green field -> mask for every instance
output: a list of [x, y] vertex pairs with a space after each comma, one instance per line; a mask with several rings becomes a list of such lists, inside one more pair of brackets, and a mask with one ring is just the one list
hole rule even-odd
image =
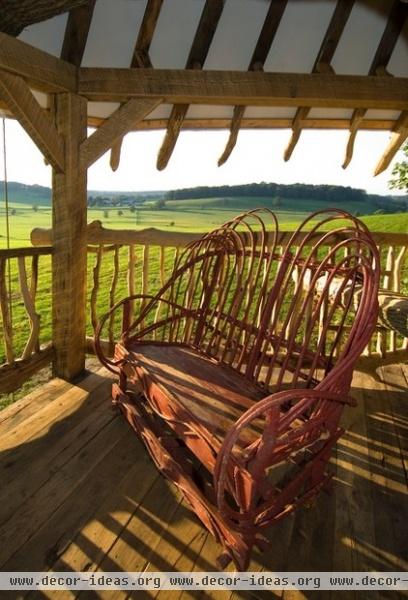
[[[128, 208], [89, 208], [87, 221], [100, 220], [105, 227], [119, 229], [140, 229], [151, 227], [168, 230], [205, 232], [230, 219], [240, 212], [259, 206], [271, 206], [271, 201], [265, 198], [214, 198], [167, 201], [165, 209], [161, 210], [154, 209], [148, 204], [133, 212]], [[25, 204], [20, 200], [10, 203], [10, 245], [14, 247], [30, 245], [30, 231], [35, 227], [51, 227], [51, 209], [49, 203], [37, 203], [35, 211], [31, 202]], [[328, 208], [328, 203], [322, 201], [285, 199], [279, 207], [272, 207], [284, 229], [292, 229], [312, 211]], [[374, 230], [408, 232], [408, 213], [401, 214], [369, 215], [361, 218]], [[372, 213], [373, 208], [362, 202], [345, 202], [340, 207], [354, 214]], [[0, 247], [6, 247], [6, 230], [4, 204], [0, 209]]]

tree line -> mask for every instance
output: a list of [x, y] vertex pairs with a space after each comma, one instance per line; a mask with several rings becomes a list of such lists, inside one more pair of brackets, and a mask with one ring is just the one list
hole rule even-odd
[[300, 199], [325, 201], [338, 204], [347, 201], [361, 201], [374, 204], [380, 208], [386, 208], [392, 200], [394, 210], [399, 207], [403, 210], [408, 209], [408, 197], [399, 198], [372, 194], [368, 194], [365, 190], [334, 185], [290, 184], [283, 184], [262, 182], [239, 185], [203, 186], [171, 190], [165, 196], [166, 200], [175, 200], [224, 197], [259, 197]]

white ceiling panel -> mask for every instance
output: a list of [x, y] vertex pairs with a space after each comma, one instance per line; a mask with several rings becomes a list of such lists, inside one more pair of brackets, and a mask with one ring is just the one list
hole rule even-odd
[[227, 0], [203, 68], [207, 69], [234, 70], [247, 70], [269, 7], [269, 3], [262, 0]]
[[356, 3], [352, 10], [344, 31], [339, 43], [332, 62], [335, 72], [339, 74], [345, 74], [366, 75], [369, 71], [386, 25], [387, 14], [392, 4], [386, 0], [368, 0], [363, 3]]
[[186, 64], [190, 50], [199, 22], [204, 4], [204, 0], [164, 0], [157, 23], [149, 52], [152, 64], [156, 68], [184, 68]]
[[276, 35], [265, 64], [265, 71], [278, 72], [311, 72], [335, 7], [335, 2], [327, 2], [327, 0], [289, 0]]
[[96, 3], [89, 33], [83, 59], [82, 66], [91, 67], [130, 67], [136, 41], [146, 4], [146, 0], [98, 0]]
[[34, 24], [25, 28], [19, 36], [19, 39], [40, 49], [56, 56], [60, 56], [62, 47], [68, 14], [66, 13], [41, 22]]

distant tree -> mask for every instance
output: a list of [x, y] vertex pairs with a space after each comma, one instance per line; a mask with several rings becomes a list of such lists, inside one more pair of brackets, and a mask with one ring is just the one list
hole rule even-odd
[[129, 210], [130, 210], [131, 213], [135, 213], [136, 209], [137, 208], [133, 205], [131, 205]]
[[153, 206], [156, 210], [162, 210], [166, 208], [166, 203], [164, 199], [160, 199], [156, 201], [155, 202]]
[[172, 220], [169, 225], [172, 226], [176, 225], [175, 224], [174, 220], [173, 222]]
[[16, 210], [14, 207], [12, 210], [11, 208], [11, 215], [14, 216], [15, 216], [17, 211]]
[[140, 224], [141, 220], [141, 217], [140, 210], [137, 209], [136, 212], [136, 223], [137, 225]]
[[34, 205], [33, 204], [32, 209], [34, 212], [38, 212], [38, 206], [36, 205]]
[[277, 196], [272, 199], [272, 207], [277, 208], [281, 207], [282, 206], [282, 202], [280, 198], [280, 197]]
[[105, 219], [108, 219], [109, 217], [109, 212], [108, 210], [104, 210], [103, 215]]
[[117, 213], [118, 216], [123, 216], [123, 211], [122, 210], [118, 210]]
[[[408, 160], [404, 160], [397, 162], [394, 166], [392, 173], [393, 178], [389, 182], [389, 187], [392, 189], [396, 189], [408, 191]], [[408, 141], [403, 148], [402, 151], [405, 157], [408, 159]]]

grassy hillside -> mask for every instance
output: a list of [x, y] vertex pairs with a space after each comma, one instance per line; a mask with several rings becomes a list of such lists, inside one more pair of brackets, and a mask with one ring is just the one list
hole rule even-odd
[[[291, 213], [298, 215], [306, 215], [312, 211], [325, 209], [331, 206], [328, 202], [311, 199], [282, 198], [276, 206], [274, 199], [263, 197], [221, 197], [219, 198], [209, 198], [182, 200], [174, 200], [166, 201], [166, 208], [173, 210], [197, 210], [215, 209], [241, 211], [264, 206], [282, 214]], [[373, 204], [363, 201], [346, 201], [339, 204], [333, 203], [333, 206], [338, 206], [351, 213], [372, 214], [377, 208]]]

